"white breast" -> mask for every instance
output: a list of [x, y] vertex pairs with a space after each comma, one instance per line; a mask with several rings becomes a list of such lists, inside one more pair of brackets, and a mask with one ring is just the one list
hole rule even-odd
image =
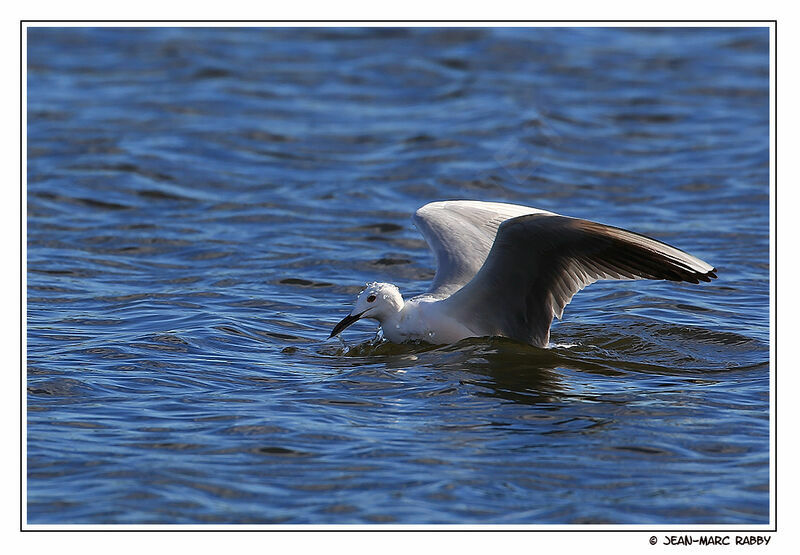
[[458, 321], [445, 314], [439, 301], [423, 297], [409, 300], [395, 318], [383, 323], [382, 327], [385, 337], [392, 342], [399, 342], [411, 340], [420, 340], [435, 344], [453, 343], [468, 337], [474, 337], [478, 335]]

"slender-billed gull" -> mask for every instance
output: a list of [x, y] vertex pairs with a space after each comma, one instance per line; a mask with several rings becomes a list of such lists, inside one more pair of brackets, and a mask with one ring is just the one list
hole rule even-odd
[[662, 242], [618, 228], [520, 205], [462, 200], [429, 203], [416, 211], [413, 220], [435, 255], [437, 266], [435, 277], [428, 292], [405, 301], [396, 286], [388, 283], [371, 283], [359, 294], [353, 311], [334, 327], [331, 338], [362, 317], [379, 321], [385, 338], [393, 342], [420, 340], [435, 344], [452, 343], [468, 337], [501, 336], [541, 347], [547, 346], [553, 315], [561, 319], [564, 308], [579, 290], [601, 279], [655, 279], [698, 283], [716, 278], [715, 268], [700, 259]]

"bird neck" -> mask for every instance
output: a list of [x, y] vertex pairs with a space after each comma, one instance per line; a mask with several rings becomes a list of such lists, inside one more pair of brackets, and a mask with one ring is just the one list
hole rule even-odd
[[387, 307], [383, 310], [379, 320], [382, 325], [391, 322], [395, 322], [400, 318], [402, 313], [408, 306], [403, 299], [401, 295], [398, 294], [387, 299]]
[[397, 294], [392, 294], [385, 297], [386, 302], [389, 308], [387, 311], [389, 314], [391, 316], [402, 311], [406, 303], [403, 298], [399, 291], [397, 291]]

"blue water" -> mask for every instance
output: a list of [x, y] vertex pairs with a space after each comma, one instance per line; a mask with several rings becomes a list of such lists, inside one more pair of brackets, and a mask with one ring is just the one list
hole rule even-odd
[[[263, 29], [134, 29], [30, 28], [27, 35], [27, 523], [480, 523], [759, 524], [769, 522], [769, 128], [767, 28]], [[345, 344], [326, 338], [367, 280], [394, 281], [407, 296], [423, 292], [433, 274], [434, 259], [408, 217], [428, 201], [453, 198], [515, 202], [624, 227], [676, 245], [716, 266], [720, 279], [699, 285], [658, 282], [600, 282], [579, 293], [553, 328], [549, 350], [498, 339], [471, 339], [449, 346], [397, 345], [375, 342], [375, 325], [360, 322], [344, 333]]]

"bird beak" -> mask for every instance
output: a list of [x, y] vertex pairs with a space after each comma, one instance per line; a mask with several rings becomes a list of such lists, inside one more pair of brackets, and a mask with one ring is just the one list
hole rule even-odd
[[347, 316], [338, 323], [333, 329], [328, 339], [332, 338], [340, 333], [345, 329], [361, 318], [364, 312], [357, 314], [351, 314]]

